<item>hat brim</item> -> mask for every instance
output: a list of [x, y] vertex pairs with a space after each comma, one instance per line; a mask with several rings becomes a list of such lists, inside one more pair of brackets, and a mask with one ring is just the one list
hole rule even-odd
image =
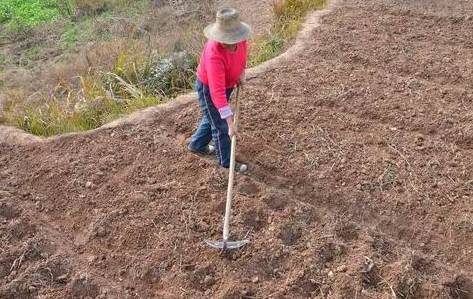
[[207, 26], [204, 30], [204, 34], [208, 39], [227, 44], [235, 44], [245, 40], [249, 39], [251, 35], [251, 27], [247, 24], [241, 21], [238, 29], [230, 32], [226, 32], [219, 29], [216, 23], [211, 24]]

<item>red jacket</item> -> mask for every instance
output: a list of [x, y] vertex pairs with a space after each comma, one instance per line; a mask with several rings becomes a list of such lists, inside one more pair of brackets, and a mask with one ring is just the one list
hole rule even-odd
[[233, 52], [226, 48], [220, 43], [209, 40], [205, 45], [201, 56], [199, 65], [197, 69], [197, 77], [202, 83], [209, 86], [211, 98], [214, 105], [220, 113], [222, 120], [233, 114], [227, 100], [225, 91], [229, 88], [235, 87], [241, 75], [245, 69], [247, 61], [247, 54], [248, 50], [247, 41], [243, 41], [237, 44], [237, 49]]

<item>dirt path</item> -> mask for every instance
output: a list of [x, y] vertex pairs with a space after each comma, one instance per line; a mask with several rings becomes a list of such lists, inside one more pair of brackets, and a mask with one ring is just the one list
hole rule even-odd
[[465, 13], [473, 11], [473, 3], [464, 0], [449, 5], [444, 1], [340, 1], [340, 4], [311, 35], [303, 52], [251, 80], [243, 94], [241, 156], [251, 163], [251, 175], [238, 177], [233, 233], [237, 238], [248, 234], [253, 242], [244, 250], [223, 258], [202, 243], [205, 238], [219, 238], [227, 175], [208, 161], [186, 153], [184, 145], [198, 119], [196, 102], [185, 101], [161, 111], [152, 109], [151, 117], [136, 124], [127, 123], [89, 133], [21, 145], [0, 142], [0, 240], [7, 245], [0, 248], [0, 298], [27, 298], [41, 295], [45, 298], [83, 297], [123, 298], [392, 298], [394, 292], [398, 298], [473, 298], [473, 239], [473, 209], [472, 205], [473, 183], [472, 45], [473, 19]]

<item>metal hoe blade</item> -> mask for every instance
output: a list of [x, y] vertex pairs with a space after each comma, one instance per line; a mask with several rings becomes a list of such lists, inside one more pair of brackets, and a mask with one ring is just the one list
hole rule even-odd
[[244, 246], [250, 242], [249, 240], [231, 241], [214, 241], [206, 240], [205, 242], [211, 247], [212, 247], [216, 249], [226, 250], [230, 249], [238, 249]]

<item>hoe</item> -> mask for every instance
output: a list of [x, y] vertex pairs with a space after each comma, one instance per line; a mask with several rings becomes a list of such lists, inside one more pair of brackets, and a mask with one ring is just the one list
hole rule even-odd
[[[223, 231], [223, 241], [214, 241], [206, 240], [206, 243], [211, 247], [225, 251], [225, 250], [238, 249], [249, 243], [248, 239], [236, 241], [229, 241], [230, 228], [229, 230], [230, 225], [231, 207], [233, 187], [234, 180], [235, 164], [236, 138], [233, 134], [231, 141], [231, 152], [230, 165], [228, 186], [227, 193], [225, 213]], [[236, 106], [234, 118], [234, 125], [237, 129], [238, 116], [239, 112], [239, 97], [240, 87], [237, 87], [236, 96]]]

